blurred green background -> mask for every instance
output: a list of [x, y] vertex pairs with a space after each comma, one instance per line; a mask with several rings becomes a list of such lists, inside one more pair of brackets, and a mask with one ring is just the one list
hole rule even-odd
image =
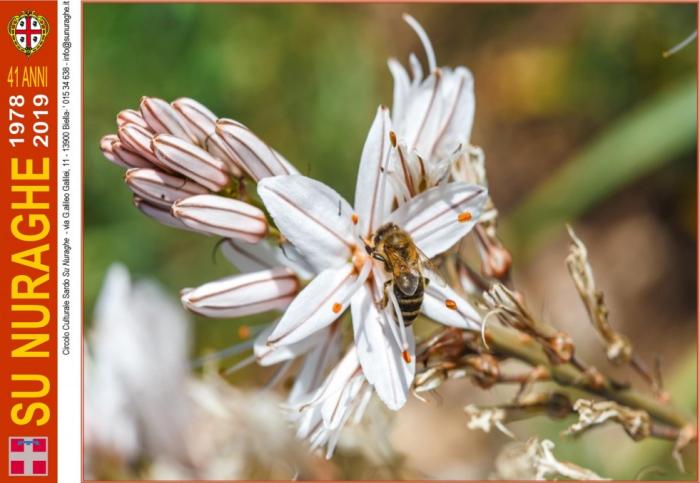
[[[175, 295], [183, 287], [194, 286], [233, 272], [221, 255], [212, 257], [216, 240], [158, 225], [133, 208], [122, 170], [101, 158], [99, 137], [115, 130], [115, 114], [124, 108], [136, 108], [143, 94], [171, 100], [183, 96], [195, 98], [221, 116], [241, 120], [305, 173], [325, 181], [351, 201], [360, 152], [377, 104], [390, 104], [392, 83], [385, 60], [392, 55], [404, 63], [412, 50], [425, 59], [417, 37], [401, 20], [401, 12], [409, 12], [421, 22], [433, 41], [439, 65], [467, 65], [475, 75], [477, 107], [472, 142], [485, 150], [492, 196], [503, 215], [505, 240], [516, 256], [516, 276], [537, 312], [590, 343], [583, 355], [598, 364], [601, 354], [581, 310], [570, 316], [568, 301], [578, 304], [563, 264], [567, 249], [563, 222], [572, 221], [588, 245], [596, 275], [610, 305], [615, 323], [630, 335], [643, 357], [661, 355], [667, 386], [679, 405], [695, 412], [696, 350], [696, 42], [668, 59], [661, 55], [696, 29], [696, 5], [360, 5], [86, 4], [84, 8], [85, 208], [85, 304], [87, 324], [105, 271], [114, 260], [124, 262], [135, 275], [156, 278]], [[556, 454], [612, 477], [633, 479], [640, 468], [659, 466], [662, 471], [645, 474], [645, 478], [695, 477], [677, 472], [670, 458], [670, 444], [655, 442], [633, 443], [614, 431], [593, 432], [574, 442], [557, 437], [563, 425], [536, 420], [533, 427], [523, 425], [519, 436], [545, 432], [558, 444]], [[505, 441], [500, 436], [469, 433], [461, 423], [454, 442], [435, 442], [436, 454], [428, 458], [411, 445], [399, 446], [420, 473], [447, 478], [487, 476], [494, 453]], [[237, 341], [236, 324], [229, 320], [196, 319], [194, 354]], [[459, 418], [460, 405], [487, 397], [465, 384], [454, 383], [441, 414]], [[434, 414], [442, 409], [411, 406], [405, 413], [424, 419], [423, 426], [441, 424]], [[396, 432], [416, 441], [431, 437], [428, 429], [421, 435], [403, 428], [400, 414]], [[625, 457], [603, 458], [605, 451], [622, 447]], [[336, 477], [366, 477], [345, 467]]]

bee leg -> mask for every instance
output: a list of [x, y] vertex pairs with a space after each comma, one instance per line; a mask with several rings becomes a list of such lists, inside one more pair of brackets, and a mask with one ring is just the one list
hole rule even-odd
[[379, 309], [383, 309], [387, 306], [389, 299], [388, 289], [392, 286], [393, 282], [393, 278], [385, 282], [383, 288], [383, 297], [381, 301], [379, 303]]

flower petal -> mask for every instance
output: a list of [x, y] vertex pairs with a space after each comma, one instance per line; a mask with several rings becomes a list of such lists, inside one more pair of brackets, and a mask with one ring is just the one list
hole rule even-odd
[[225, 164], [212, 156], [206, 151], [194, 145], [175, 136], [165, 134], [161, 134], [152, 139], [152, 148], [159, 161], [170, 169], [191, 179], [213, 191], [218, 191], [227, 185], [230, 180], [229, 172]]
[[[440, 120], [444, 107], [440, 101], [440, 94], [442, 87], [442, 72], [438, 70], [431, 73], [420, 85], [415, 87], [407, 100], [405, 113], [406, 121], [402, 135], [409, 151], [425, 145], [427, 141], [430, 145], [435, 138], [440, 125]], [[419, 150], [420, 154], [425, 157], [427, 154]]]
[[330, 268], [322, 272], [311, 281], [299, 294], [290, 305], [268, 339], [268, 343], [273, 345], [292, 344], [305, 338], [330, 324], [338, 318], [349, 305], [349, 301], [356, 287], [355, 282], [357, 278], [353, 265], [349, 263], [337, 268]]
[[352, 302], [352, 314], [355, 342], [363, 372], [368, 381], [374, 388], [379, 396], [389, 409], [398, 410], [405, 404], [408, 392], [413, 380], [415, 372], [415, 341], [411, 330], [407, 330], [407, 339], [409, 346], [410, 362], [406, 363], [402, 356], [402, 349], [398, 344], [388, 324], [395, 323], [392, 318], [387, 317], [385, 311], [379, 311], [375, 300], [366, 283], [354, 296]]
[[335, 191], [321, 182], [299, 175], [289, 175], [263, 179], [258, 184], [258, 193], [282, 234], [294, 244], [298, 249], [319, 271], [327, 267], [339, 266], [347, 261], [356, 243], [353, 233], [352, 209], [346, 201]]
[[125, 178], [126, 183], [135, 194], [155, 205], [162, 206], [169, 209], [173, 202], [188, 197], [195, 195], [208, 193], [207, 189], [196, 183], [183, 178], [167, 174], [154, 169], [144, 168], [128, 169]]
[[429, 160], [439, 159], [448, 156], [460, 146], [466, 146], [471, 134], [475, 108], [473, 77], [470, 71], [462, 66], [454, 70], [448, 69], [442, 69], [442, 84], [440, 94], [440, 101], [443, 105], [440, 111], [441, 113], [437, 128], [432, 137], [419, 140], [416, 147], [419, 153]]
[[228, 146], [243, 168], [256, 182], [270, 176], [296, 174], [297, 170], [284, 158], [241, 123], [228, 119], [218, 119], [217, 124], [217, 132]]
[[141, 100], [140, 105], [140, 111], [143, 118], [151, 130], [158, 134], [171, 134], [185, 141], [192, 142], [197, 142], [197, 138], [190, 132], [181, 116], [170, 104], [163, 100], [158, 98], [153, 98], [144, 96]]
[[197, 195], [182, 199], [174, 203], [172, 209], [173, 215], [189, 226], [199, 231], [229, 238], [236, 238], [251, 242], [258, 242], [267, 235], [267, 223], [264, 213], [259, 209], [244, 202], [216, 195]]
[[[335, 324], [298, 343], [308, 345], [311, 349], [306, 356], [292, 388], [287, 399], [287, 404], [292, 406], [306, 397], [322, 385], [323, 380], [331, 366], [339, 360], [341, 354], [343, 337], [339, 325]], [[285, 350], [281, 346], [280, 350]]]
[[417, 246], [430, 258], [447, 250], [468, 233], [479, 219], [483, 203], [487, 198], [487, 190], [482, 187], [459, 182], [454, 182], [429, 189], [404, 204], [390, 216], [390, 220], [408, 232], [412, 237]]
[[375, 230], [380, 222], [388, 215], [391, 209], [393, 193], [387, 180], [386, 168], [391, 146], [389, 134], [391, 130], [391, 122], [388, 109], [382, 106], [378, 110], [369, 132], [362, 152], [355, 194], [355, 207], [359, 220], [362, 236], [367, 236]]
[[249, 243], [239, 240], [227, 239], [222, 243], [221, 248], [223, 255], [241, 272], [248, 272], [267, 269], [282, 266], [286, 266], [295, 272], [303, 279], [311, 279], [315, 271], [291, 244], [287, 243], [281, 248], [264, 241], [257, 243]]
[[388, 62], [388, 66], [393, 78], [394, 83], [392, 111], [392, 120], [396, 129], [400, 132], [403, 126], [399, 124], [405, 121], [404, 113], [406, 100], [409, 93], [410, 85], [410, 80], [408, 74], [402, 65], [395, 59], [391, 58]]
[[299, 288], [299, 282], [294, 273], [284, 267], [247, 274], [231, 276], [207, 283], [197, 288], [184, 291], [181, 299], [183, 304], [188, 310], [205, 316], [221, 318], [237, 317], [285, 308], [295, 296]]
[[348, 381], [340, 392], [324, 402], [321, 410], [324, 423], [327, 429], [332, 430], [339, 429], [348, 418], [358, 395], [363, 386], [367, 381], [360, 371], [359, 366], [356, 374]]
[[430, 271], [425, 270], [424, 275], [432, 281], [425, 290], [422, 308], [422, 312], [428, 317], [439, 323], [457, 328], [478, 330], [481, 326], [481, 317], [471, 304], [460, 296], [451, 288], [447, 285], [437, 282], [438, 278], [431, 275]]
[[[294, 387], [298, 386], [300, 391], [302, 386], [307, 387], [310, 383], [314, 384], [310, 389], [315, 389], [321, 381], [315, 382], [314, 377], [321, 378], [326, 373], [320, 366], [325, 363], [317, 355], [329, 352], [340, 353], [340, 343], [342, 339], [339, 335], [341, 331], [329, 328], [320, 331], [294, 344], [274, 347], [267, 345], [267, 339], [274, 328], [274, 323], [259, 334], [254, 343], [254, 351], [258, 364], [262, 366], [269, 366], [305, 355], [304, 361], [295, 381]], [[292, 398], [292, 393], [289, 394], [288, 403]], [[304, 390], [301, 394], [306, 394], [309, 390]], [[302, 378], [307, 384], [300, 383]]]
[[207, 107], [196, 101], [189, 98], [179, 98], [171, 103], [172, 107], [179, 113], [181, 119], [187, 127], [189, 131], [197, 140], [200, 146], [204, 146], [208, 136], [215, 132], [216, 126], [216, 115], [210, 111]]

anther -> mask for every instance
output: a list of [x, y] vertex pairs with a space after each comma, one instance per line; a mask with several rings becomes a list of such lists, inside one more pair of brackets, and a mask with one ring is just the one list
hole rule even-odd
[[332, 307], [332, 311], [337, 314], [338, 313], [341, 311], [342, 307], [342, 305], [341, 304], [336, 302], [337, 303], [334, 303]]
[[466, 211], [461, 213], [460, 213], [457, 218], [459, 222], [463, 223], [471, 220], [472, 219], [472, 215], [470, 212]]
[[358, 215], [354, 213], [351, 216], [352, 223], [355, 225], [358, 223], [359, 219]]
[[393, 147], [396, 147], [397, 145], [397, 139], [396, 135], [394, 131], [390, 131], [389, 134], [390, 141]]
[[445, 302], [445, 306], [450, 309], [453, 310], [457, 310], [457, 305], [455, 301], [451, 299], [446, 299]]
[[408, 351], [406, 350], [405, 349], [402, 353], [403, 360], [404, 360], [407, 364], [411, 362], [411, 357]]

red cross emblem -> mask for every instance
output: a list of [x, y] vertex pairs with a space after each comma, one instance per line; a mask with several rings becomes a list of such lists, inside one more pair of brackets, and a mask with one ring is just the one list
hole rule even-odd
[[9, 437], [9, 476], [44, 476], [48, 475], [48, 438], [44, 437]]
[[49, 31], [49, 27], [48, 23], [44, 17], [36, 14], [34, 11], [25, 11], [16, 16], [11, 19], [8, 25], [8, 32], [16, 48], [27, 56], [30, 56], [41, 48]]

